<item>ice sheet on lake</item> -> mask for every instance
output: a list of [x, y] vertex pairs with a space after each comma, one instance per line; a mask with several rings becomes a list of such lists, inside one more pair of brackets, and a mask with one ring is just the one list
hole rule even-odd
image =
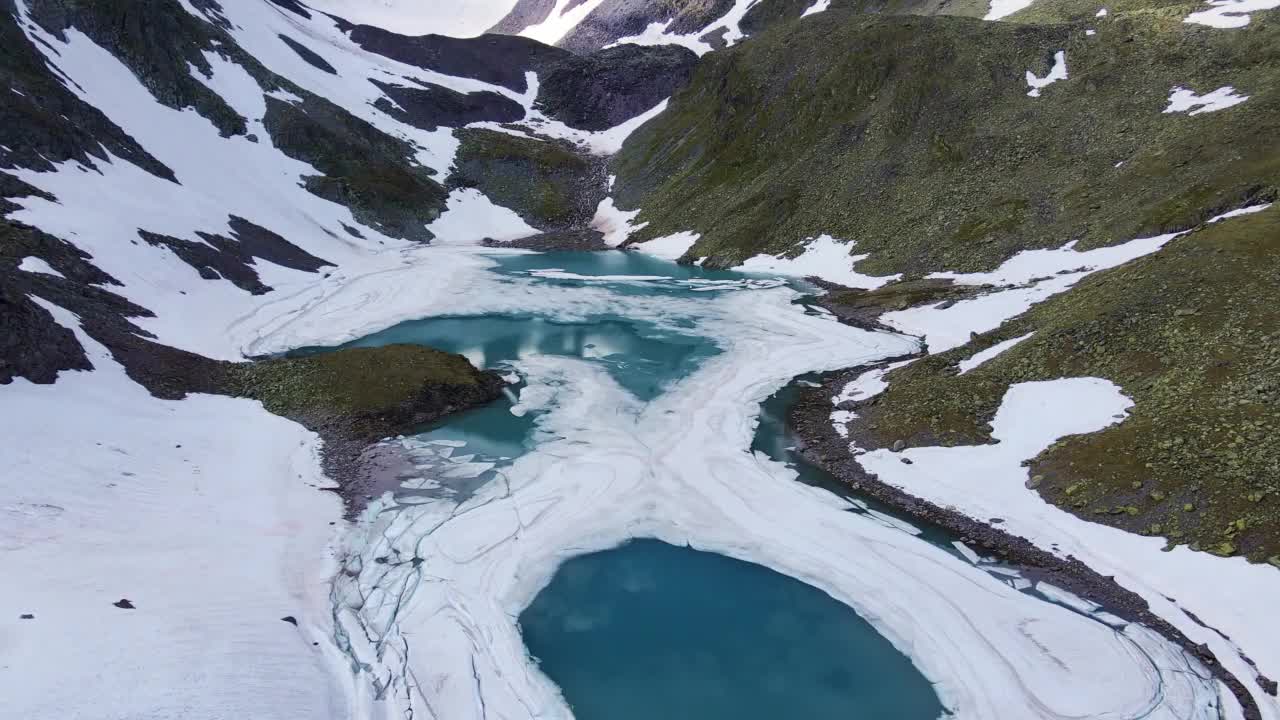
[[[570, 712], [555, 687], [529, 660], [514, 620], [566, 557], [614, 546], [630, 537], [648, 536], [757, 562], [817, 586], [857, 610], [920, 666], [956, 717], [1094, 715], [1104, 711], [1160, 717], [1211, 717], [1218, 690], [1186, 656], [1139, 627], [1117, 634], [1111, 627], [1031, 596], [874, 516], [847, 512], [848, 503], [794, 481], [794, 470], [749, 451], [759, 403], [797, 374], [848, 366], [911, 350], [913, 340], [851, 328], [792, 304], [797, 293], [784, 287], [696, 296], [629, 296], [626, 304], [602, 286], [563, 287], [528, 277], [495, 299], [465, 254], [456, 276], [471, 279], [443, 298], [452, 313], [483, 313], [509, 302], [554, 317], [582, 317], [609, 311], [651, 323], [683, 318], [723, 350], [655, 400], [641, 404], [598, 366], [572, 358], [533, 356], [518, 364], [527, 386], [519, 398], [542, 411], [535, 422], [540, 443], [461, 503], [444, 498], [395, 507], [380, 503], [365, 515], [334, 593], [340, 640], [363, 679], [394, 707], [456, 718], [488, 716], [567, 718]], [[309, 310], [335, 318], [323, 301]]]

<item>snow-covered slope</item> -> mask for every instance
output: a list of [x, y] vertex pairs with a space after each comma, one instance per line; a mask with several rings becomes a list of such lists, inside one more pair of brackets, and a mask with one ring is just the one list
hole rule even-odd
[[[872, 215], [831, 193], [877, 179], [955, 172], [948, 193], [980, 175], [963, 158], [1000, 155], [994, 130], [913, 133], [901, 113], [846, 108], [846, 90], [881, 105], [940, 96], [916, 74], [888, 93], [837, 77], [851, 53], [816, 42], [790, 44], [788, 52], [839, 56], [814, 71], [823, 93], [798, 72], [784, 94], [768, 77], [740, 93], [722, 47], [751, 42], [752, 28], [790, 19], [812, 34], [854, 16], [847, 3], [735, 0], [677, 3], [636, 0], [138, 0], [131, 2], [0, 0], [0, 468], [0, 566], [15, 588], [0, 601], [0, 717], [328, 718], [367, 714], [389, 655], [359, 669], [331, 644], [335, 536], [350, 529], [325, 468], [322, 438], [227, 386], [227, 367], [308, 344], [342, 343], [433, 310], [519, 307], [520, 297], [485, 303], [506, 286], [471, 282], [487, 266], [474, 245], [577, 236], [615, 247], [640, 231], [638, 250], [673, 259], [684, 255], [761, 272], [815, 276], [847, 286], [886, 290], [943, 243], [927, 231], [876, 239], [845, 231]], [[982, 349], [965, 348], [975, 330], [999, 332], [1010, 316], [1072, 288], [1087, 275], [1173, 243], [1192, 222], [1273, 193], [1270, 154], [1234, 151], [1198, 158], [1202, 167], [1239, 163], [1208, 179], [1226, 190], [1208, 200], [1159, 196], [1165, 230], [1078, 253], [1059, 236], [954, 244], [988, 259], [1033, 245], [1054, 262], [991, 276], [975, 262], [926, 268], [965, 287], [991, 281], [999, 292], [897, 309], [882, 321], [962, 353], [965, 383], [1055, 336], [1032, 327]], [[1086, 43], [1122, 41], [1128, 31], [1098, 17], [1096, 36], [1073, 26], [1000, 27], [967, 54], [976, 26], [873, 18], [897, 68], [960, 55], [974, 62], [950, 69], [1025, 105], [984, 116], [1009, 121], [1033, 148], [1070, 132], [1054, 118], [1024, 133], [1027, 112], [1076, 112], [1078, 98], [1133, 98], [1108, 81], [1109, 61], [1091, 65]], [[874, 452], [864, 459], [903, 487], [993, 514], [1007, 498], [1021, 529], [1043, 517], [1074, 527], [1016, 482], [1047, 436], [1022, 442], [1010, 428], [1044, 392], [1092, 398], [1098, 416], [1064, 417], [1062, 432], [1089, 432], [1129, 410], [1119, 385], [1078, 379], [1050, 385], [1015, 385], [993, 431], [1014, 445]], [[1140, 33], [1136, 44], [1162, 74], [1142, 94], [1141, 123], [1214, 123], [1213, 127], [1271, 127], [1274, 107], [1266, 72], [1242, 51], [1194, 27], [1177, 30], [1242, 76], [1166, 77], [1165, 38]], [[824, 320], [795, 321], [789, 301], [756, 308], [744, 300], [730, 327], [763, 346], [742, 341], [740, 358], [770, 358], [755, 374], [717, 365], [702, 410], [744, 429], [756, 396], [794, 372], [866, 360], [822, 333]], [[1266, 719], [1280, 717], [1265, 676], [1278, 674], [1270, 625], [1246, 638], [1260, 603], [1214, 598], [1174, 624], [1224, 657]], [[1089, 103], [1070, 144], [1120, 187], [1144, 187], [1135, 171], [1187, 189], [1165, 152], [1134, 144]], [[1196, 581], [1220, 560], [1201, 554], [1184, 566], [1173, 553], [1145, 574], [1097, 549], [1118, 530], [1081, 534], [1081, 552], [1153, 598]], [[842, 151], [899, 133], [919, 141], [918, 166], [893, 159], [854, 179], [813, 170], [832, 157], [806, 133], [826, 122]], [[964, 457], [999, 469], [1002, 487], [980, 495], [929, 486], [930, 473]], [[774, 527], [755, 541], [771, 562], [841, 574], [830, 556], [786, 555], [787, 535]], [[968, 233], [1003, 232], [1058, 205], [1040, 194], [1000, 217], [982, 217]], [[1249, 23], [1262, 36], [1270, 2], [1212, 3], [1212, 25]], [[781, 499], [809, 492], [739, 452], [724, 465], [755, 473]], [[902, 191], [876, 197], [946, 208], [988, 209], [989, 202], [946, 204], [950, 194]], [[907, 614], [891, 601], [858, 605], [864, 582], [848, 576], [829, 588], [860, 608]], [[785, 142], [738, 130], [768, 101]], [[471, 708], [471, 675], [451, 667], [442, 688]], [[932, 27], [947, 41], [903, 61], [895, 38], [932, 38]], [[777, 339], [788, 324], [822, 362], [797, 358]], [[605, 164], [644, 125], [626, 156], [617, 196]], [[634, 211], [658, 183], [680, 181], [665, 197], [680, 213], [653, 204]], [[950, 687], [998, 712], [998, 687]], [[666, 417], [654, 412], [654, 446], [698, 447], [689, 437], [667, 443]], [[1060, 81], [1027, 99], [1028, 70]], [[908, 352], [915, 341], [884, 335], [877, 353]], [[746, 217], [750, 242], [716, 236]], [[524, 671], [509, 651], [485, 672]], [[465, 570], [477, 597], [489, 578], [479, 565]], [[511, 641], [508, 615], [479, 619]], [[768, 233], [799, 206], [794, 235]], [[720, 512], [710, 503], [682, 510], [699, 522]], [[1271, 570], [1233, 559], [1233, 578]], [[813, 162], [783, 178], [772, 173], [798, 157]], [[620, 535], [598, 516], [597, 545]], [[1073, 204], [1104, 203], [1063, 184]], [[706, 529], [709, 544], [733, 552], [734, 542]], [[1179, 124], [1179, 138], [1222, 139]], [[841, 514], [810, 497], [813, 518]], [[653, 524], [652, 532], [678, 540], [678, 525]], [[944, 631], [920, 639], [941, 646], [958, 636]], [[893, 267], [892, 247], [920, 250]], [[919, 215], [885, 212], [886, 222], [915, 222]], [[523, 542], [550, 557], [560, 545]], [[1215, 639], [1197, 618], [1234, 635]], [[1031, 605], [1012, 587], [1002, 602]], [[1000, 160], [1031, 167], [1028, 153]], [[1071, 71], [1051, 72], [1061, 52]], [[1126, 228], [1121, 211], [1104, 220]]]
[[[353, 26], [295, 2], [176, 0], [81, 5], [54, 0], [2, 0], [0, 9], [0, 317], [0, 426], [0, 566], [14, 586], [0, 602], [0, 685], [5, 717], [347, 717], [354, 690], [343, 683], [326, 601], [334, 551], [328, 543], [345, 525], [342, 505], [322, 471], [318, 435], [266, 411], [259, 402], [217, 395], [216, 362], [291, 348], [263, 337], [300, 318], [322, 299], [353, 308], [339, 325], [317, 318], [307, 342], [339, 342], [416, 315], [448, 286], [419, 280], [469, 262], [466, 249], [424, 253], [423, 241], [463, 245], [539, 232], [477, 193], [444, 188], [458, 145], [454, 129], [476, 121], [534, 121], [542, 136], [560, 134], [583, 155], [619, 144], [624, 130], [571, 128], [536, 111], [537, 68], [516, 68], [517, 88], [483, 69], [502, 69], [508, 58], [479, 45], [469, 75], [395, 59], [356, 43]], [[454, 34], [467, 34], [493, 23], [506, 11], [463, 3], [446, 13]], [[404, 19], [396, 6], [342, 3], [324, 9], [368, 11], [357, 20]], [[441, 17], [435, 4], [417, 19], [426, 27]], [[412, 266], [399, 285], [376, 278]], [[502, 125], [500, 131], [531, 137], [531, 130]]]

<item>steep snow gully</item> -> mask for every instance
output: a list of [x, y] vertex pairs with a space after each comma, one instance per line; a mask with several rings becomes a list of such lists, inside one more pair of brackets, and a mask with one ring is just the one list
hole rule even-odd
[[[463, 126], [571, 148], [589, 164], [618, 150], [631, 132], [667, 109], [665, 99], [609, 130], [573, 128], [537, 101], [546, 44], [632, 5], [614, 0], [415, 2], [408, 0], [155, 0], [145, 5], [212, 29], [167, 88], [194, 79], [245, 125], [228, 133], [201, 110], [212, 101], [173, 100], [82, 28], [52, 26], [64, 10], [56, 0], [0, 0], [0, 13], [71, 106], [95, 109], [116, 134], [22, 164], [18, 148], [0, 144], [0, 208], [9, 227], [40, 238], [1, 268], [23, 288], [0, 301], [48, 321], [48, 332], [85, 352], [46, 383], [19, 374], [0, 388], [0, 566], [8, 580], [0, 601], [0, 718], [573, 718], [569, 699], [525, 648], [518, 619], [568, 559], [647, 537], [760, 565], [821, 590], [869, 623], [926, 678], [948, 718], [1280, 719], [1280, 706], [1264, 678], [1280, 676], [1280, 632], [1270, 614], [1280, 583], [1274, 569], [1183, 551], [1161, 554], [1158, 541], [1088, 524], [1046, 505], [1026, 487], [1024, 461], [1058, 439], [1123, 422], [1132, 403], [1119, 386], [1095, 377], [1015, 385], [992, 422], [997, 445], [851, 453], [888, 483], [983, 520], [995, 516], [1044, 549], [1079, 558], [1136, 593], [1204, 654], [961, 543], [942, 542], [851, 495], [800, 482], [795, 465], [753, 449], [762, 402], [799, 377], [954, 348], [1096, 272], [1160, 250], [1177, 232], [1080, 253], [1071, 246], [1020, 254], [992, 273], [938, 275], [990, 292], [944, 306], [908, 308], [885, 316], [886, 330], [855, 329], [807, 302], [806, 276], [871, 289], [897, 278], [860, 275], [846, 242], [821, 234], [789, 256], [758, 255], [731, 272], [675, 265], [699, 237], [693, 230], [598, 254], [537, 253], [503, 245], [544, 232], [533, 216], [450, 182]], [[320, 436], [250, 400], [192, 391], [178, 400], [142, 387], [125, 356], [94, 330], [101, 319], [55, 300], [78, 293], [123, 308], [118, 319], [170, 349], [227, 362], [346, 344], [422, 318], [622, 325], [650, 340], [705, 348], [643, 392], [618, 379], [653, 361], [620, 342], [552, 351], [525, 337], [508, 356], [485, 355], [461, 329], [454, 349], [508, 377], [508, 400], [485, 410], [523, 424], [517, 452], [428, 433], [383, 439], [380, 448], [400, 459], [398, 483], [348, 519], [323, 466]], [[370, 153], [403, 147], [417, 183], [440, 191], [426, 244], [356, 207], [359, 192], [316, 192], [329, 158], [301, 158], [277, 119], [290, 109], [317, 121], [310, 140], [363, 132]], [[604, 43], [681, 44], [702, 54], [746, 39], [739, 23], [760, 0], [735, 0], [694, 27], [662, 10], [633, 17]], [[370, 27], [470, 38], [499, 25], [530, 40], [486, 46], [496, 69], [449, 62], [449, 39], [389, 41]], [[635, 214], [606, 197], [585, 224], [613, 249], [626, 243]], [[869, 371], [831, 400], [837, 431], [852, 418], [839, 403], [882, 392], [884, 368]], [[434, 122], [425, 124], [384, 90], [430, 88]], [[1225, 111], [1241, 97], [1199, 97], [1177, 88], [1169, 110]], [[980, 352], [961, 365], [968, 373], [1031, 335]], [[1211, 3], [1219, 20], [1274, 5]], [[448, 119], [499, 105], [519, 119]], [[1207, 573], [1229, 574], [1247, 598], [1204, 583]], [[30, 76], [12, 72], [14, 98], [28, 98]], [[230, 280], [247, 267], [259, 284], [247, 290]], [[68, 115], [40, 119], [70, 136]], [[997, 1], [989, 18], [1017, 9]], [[1054, 70], [1029, 93], [1067, 74]]]

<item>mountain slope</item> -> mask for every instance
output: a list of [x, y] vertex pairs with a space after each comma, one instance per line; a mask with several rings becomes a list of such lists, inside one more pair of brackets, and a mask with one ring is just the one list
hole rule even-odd
[[[957, 18], [870, 17], [833, 9], [752, 38], [752, 42], [705, 59], [691, 85], [675, 97], [670, 110], [636, 136], [613, 163], [619, 206], [644, 208], [636, 222], [649, 222], [637, 241], [691, 229], [703, 235], [689, 255], [726, 267], [761, 252], [783, 253], [822, 233], [857, 242], [866, 274], [989, 269], [1019, 250], [1077, 241], [1086, 249], [1191, 226], [1222, 210], [1274, 196], [1280, 173], [1269, 139], [1276, 121], [1277, 44], [1274, 24], [1259, 21], [1242, 37], [1166, 20], [1112, 20], [1091, 37], [1080, 26], [991, 24]], [[1229, 84], [1251, 99], [1226, 113], [1165, 113], [1175, 86], [1206, 93]], [[1061, 50], [1070, 76], [1028, 98], [1027, 72], [1044, 76]]]

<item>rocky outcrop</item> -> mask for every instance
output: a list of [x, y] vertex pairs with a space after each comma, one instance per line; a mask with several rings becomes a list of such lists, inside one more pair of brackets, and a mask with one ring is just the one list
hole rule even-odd
[[461, 143], [455, 160], [454, 171], [447, 183], [450, 188], [477, 188], [496, 204], [513, 209], [530, 225], [546, 231], [586, 227], [605, 194], [604, 170], [600, 163], [565, 142], [533, 139], [496, 131], [480, 129], [465, 129], [455, 132]]
[[557, 43], [561, 47], [580, 53], [588, 53], [602, 48], [621, 38], [640, 34], [652, 23], [671, 23], [667, 28], [668, 33], [688, 35], [697, 33], [728, 12], [734, 6], [734, 0], [665, 0], [659, 3], [648, 0], [605, 0]]
[[374, 106], [394, 118], [425, 130], [432, 131], [440, 127], [461, 127], [474, 122], [488, 122], [507, 123], [525, 118], [525, 110], [520, 104], [503, 95], [488, 91], [461, 93], [438, 85], [406, 86], [374, 81], [387, 97], [377, 99]]
[[380, 54], [397, 61], [449, 75], [474, 79], [522, 92], [527, 90], [525, 74], [567, 56], [568, 52], [523, 37], [490, 34], [472, 38], [455, 38], [437, 35], [407, 36], [370, 26], [342, 23], [352, 40], [367, 51]]
[[589, 130], [602, 130], [616, 126], [649, 110], [687, 83], [698, 59], [695, 53], [683, 47], [671, 45], [648, 47], [627, 44], [594, 52], [589, 55], [568, 57], [546, 67], [540, 77], [538, 104], [546, 114], [572, 127]]
[[433, 237], [425, 226], [438, 217], [444, 206], [447, 193], [431, 176], [431, 171], [412, 161], [413, 151], [407, 142], [384, 133], [326, 100], [311, 95], [299, 104], [267, 96], [267, 111], [263, 121], [277, 147], [286, 155], [309, 163], [323, 174], [307, 177], [306, 188], [318, 196], [348, 206], [357, 220], [390, 236], [427, 242]]

